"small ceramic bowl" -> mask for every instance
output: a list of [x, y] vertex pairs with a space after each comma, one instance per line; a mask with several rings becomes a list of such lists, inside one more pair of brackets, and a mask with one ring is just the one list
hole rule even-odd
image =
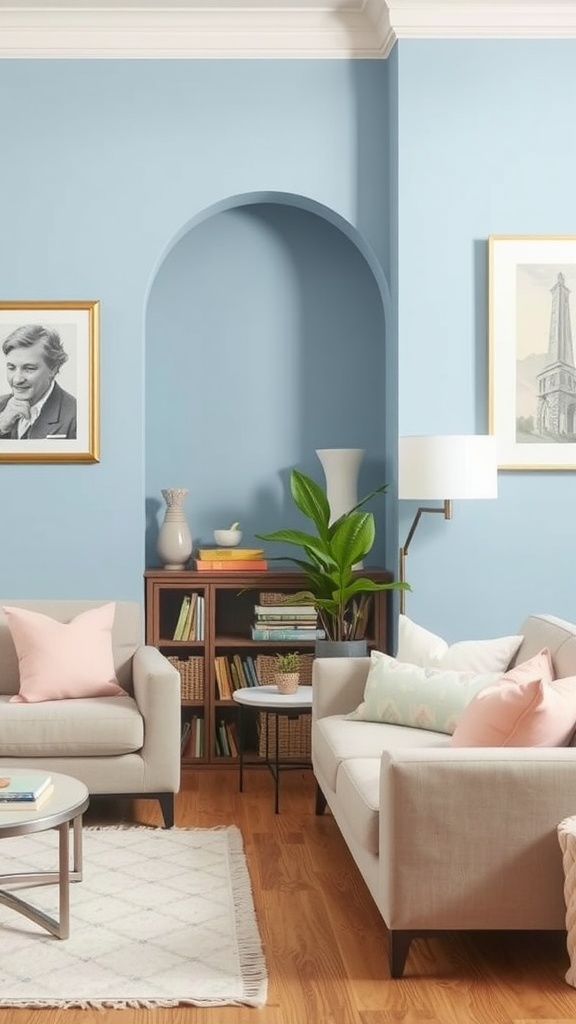
[[219, 546], [228, 547], [233, 547], [239, 544], [242, 538], [242, 531], [238, 529], [222, 529], [218, 530], [214, 530], [214, 540]]

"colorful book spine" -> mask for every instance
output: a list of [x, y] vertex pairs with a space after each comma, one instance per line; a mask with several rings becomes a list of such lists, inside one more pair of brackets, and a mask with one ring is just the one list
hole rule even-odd
[[266, 605], [256, 604], [254, 609], [256, 616], [266, 618], [289, 616], [296, 617], [317, 616], [317, 610], [313, 604], [291, 604], [287, 603], [284, 605]]
[[218, 561], [227, 561], [246, 560], [261, 559], [264, 555], [263, 549], [235, 548], [201, 548], [197, 550], [196, 556], [199, 560]]
[[254, 660], [252, 656], [248, 655], [246, 658], [246, 665], [248, 672], [249, 686], [259, 686], [259, 681]]
[[257, 641], [270, 640], [282, 641], [283, 640], [296, 640], [305, 641], [319, 639], [325, 639], [325, 630], [314, 628], [269, 628], [257, 626], [252, 626], [251, 631], [252, 639]]
[[262, 571], [268, 569], [268, 559], [263, 559], [209, 560], [194, 559], [194, 565], [197, 572], [205, 572], [236, 571], [241, 572], [249, 570], [252, 571]]
[[190, 595], [185, 595], [182, 601], [176, 625], [172, 639], [177, 641], [184, 639], [184, 631], [191, 600]]
[[188, 600], [188, 609], [181, 638], [183, 640], [191, 640], [195, 639], [194, 630], [195, 632], [196, 608], [198, 596], [194, 591]]

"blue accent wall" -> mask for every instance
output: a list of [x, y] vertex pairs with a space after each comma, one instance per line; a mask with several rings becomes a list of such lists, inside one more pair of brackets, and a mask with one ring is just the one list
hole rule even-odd
[[[142, 571], [153, 561], [164, 486], [189, 486], [187, 507], [194, 539], [209, 540], [212, 529], [240, 517], [247, 535], [288, 523], [285, 485], [291, 464], [322, 477], [314, 447], [366, 446], [361, 490], [387, 479], [393, 492], [377, 502], [378, 558], [393, 569], [416, 507], [394, 501], [397, 434], [484, 432], [487, 428], [487, 239], [490, 234], [576, 234], [576, 143], [569, 102], [576, 86], [576, 44], [572, 41], [413, 41], [398, 43], [388, 61], [138, 61], [0, 61], [0, 277], [3, 299], [99, 299], [101, 304], [101, 463], [94, 465], [1, 465], [2, 593], [8, 597], [142, 597]], [[498, 501], [454, 503], [454, 518], [423, 517], [408, 558], [407, 614], [451, 639], [513, 632], [534, 609], [574, 617], [573, 538], [575, 478], [572, 472], [501, 472]]]
[[[570, 99], [576, 89], [576, 43], [572, 41], [408, 41], [397, 46], [398, 104], [398, 206], [399, 434], [485, 433], [488, 427], [487, 361], [488, 327], [487, 239], [490, 234], [576, 234], [576, 135], [570, 125]], [[576, 508], [576, 478], [574, 472], [508, 471], [499, 473], [499, 500], [454, 502], [454, 519], [447, 524], [440, 515], [423, 517], [411, 546], [406, 573], [415, 591], [407, 596], [407, 614], [452, 640], [514, 632], [528, 613], [542, 610], [573, 620], [575, 611], [573, 522]], [[403, 542], [416, 507], [413, 503], [401, 502], [400, 538]]]
[[[0, 276], [3, 299], [99, 299], [101, 304], [101, 463], [93, 465], [0, 464], [3, 526], [2, 593], [9, 597], [142, 597], [147, 543], [150, 561], [161, 486], [189, 486], [191, 527], [196, 538], [208, 539], [211, 529], [237, 514], [250, 530], [273, 527], [282, 501], [281, 480], [292, 462], [313, 469], [315, 446], [367, 446], [366, 479], [381, 474], [385, 457], [381, 350], [385, 339], [382, 288], [389, 258], [387, 194], [386, 63], [342, 61], [145, 61], [0, 61], [0, 120], [3, 158], [0, 162]], [[295, 211], [294, 224], [273, 205], [203, 219], [205, 214], [237, 196], [266, 193], [296, 196], [295, 207], [315, 206], [316, 214]], [[368, 391], [361, 387], [364, 361], [370, 362]], [[209, 383], [212, 373], [226, 370], [226, 384]], [[202, 241], [213, 248], [204, 258]]]
[[[240, 520], [244, 545], [260, 544], [255, 535], [289, 525], [309, 528], [294, 507], [289, 493], [289, 470], [293, 465], [323, 481], [323, 473], [314, 449], [332, 447], [365, 448], [358, 490], [364, 493], [386, 481], [384, 413], [385, 373], [385, 324], [383, 299], [368, 262], [345, 233], [318, 213], [299, 207], [297, 197], [279, 197], [277, 201], [245, 203], [211, 215], [194, 227], [174, 246], [157, 276], [150, 296], [146, 356], [146, 489], [148, 497], [147, 563], [156, 564], [157, 523], [164, 510], [154, 498], [166, 485], [190, 487], [186, 507], [195, 545], [214, 546], [213, 530]], [[384, 529], [380, 530], [373, 553], [376, 564], [385, 564]], [[381, 496], [372, 505], [382, 521], [393, 499]], [[270, 556], [291, 550], [268, 547]]]

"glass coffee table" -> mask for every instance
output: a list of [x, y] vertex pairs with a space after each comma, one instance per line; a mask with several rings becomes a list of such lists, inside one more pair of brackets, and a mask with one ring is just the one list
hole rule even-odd
[[[265, 714], [265, 763], [275, 780], [275, 813], [279, 813], [279, 781], [280, 771], [302, 767], [310, 767], [310, 762], [292, 760], [288, 762], [280, 760], [279, 751], [280, 747], [278, 721], [280, 717], [297, 717], [303, 714], [312, 714], [312, 685], [300, 685], [295, 693], [289, 694], [280, 693], [275, 685], [262, 685], [253, 687], [240, 688], [232, 692], [233, 700], [239, 704], [239, 792], [243, 790], [245, 728], [244, 715], [245, 709], [251, 708]], [[268, 740], [268, 723], [270, 714], [276, 717], [275, 748], [274, 757], [270, 759]]]
[[[0, 875], [0, 903], [22, 914], [58, 938], [65, 939], [69, 937], [70, 927], [70, 881], [82, 881], [82, 816], [89, 804], [89, 794], [86, 786], [74, 778], [50, 771], [54, 789], [44, 805], [36, 811], [0, 809], [0, 839], [24, 836], [53, 829], [58, 829], [58, 870], [35, 872], [14, 872]], [[5, 886], [13, 884], [24, 887], [28, 882], [30, 886], [42, 884], [59, 884], [59, 918], [55, 919], [14, 893], [6, 891]], [[18, 773], [18, 768], [0, 764], [0, 777]], [[73, 830], [73, 863], [70, 869], [70, 826]], [[47, 771], [37, 771], [38, 776], [45, 776]], [[33, 775], [32, 771], [26, 767], [26, 775]], [[9, 844], [4, 852], [9, 855]]]

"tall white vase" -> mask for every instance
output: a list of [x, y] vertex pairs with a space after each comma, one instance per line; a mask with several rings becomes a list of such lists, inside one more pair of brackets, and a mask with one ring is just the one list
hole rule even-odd
[[[347, 449], [317, 449], [316, 453], [322, 465], [326, 481], [326, 494], [330, 508], [330, 519], [331, 523], [350, 510], [355, 506], [358, 500], [358, 479], [361, 462], [365, 453], [364, 449], [351, 448]], [[360, 569], [364, 566], [362, 560], [354, 565], [354, 569]]]
[[355, 506], [358, 500], [357, 486], [360, 467], [365, 451], [364, 449], [335, 449], [316, 449], [317, 455], [322, 465], [326, 481], [326, 493], [330, 508], [332, 522]]
[[159, 530], [157, 542], [157, 551], [164, 568], [168, 570], [175, 570], [184, 569], [192, 551], [192, 539], [184, 511], [184, 502], [189, 489], [183, 488], [168, 488], [161, 491], [167, 506], [164, 518]]

